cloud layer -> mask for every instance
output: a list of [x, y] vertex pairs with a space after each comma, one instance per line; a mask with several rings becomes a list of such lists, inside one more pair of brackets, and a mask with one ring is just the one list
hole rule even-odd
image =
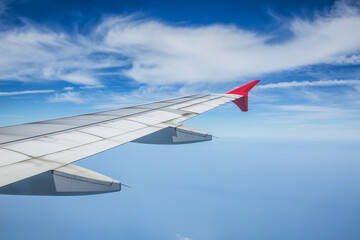
[[52, 81], [61, 80], [77, 84], [90, 85], [99, 85], [110, 76], [117, 79], [130, 78], [142, 83], [153, 84], [167, 84], [180, 83], [191, 84], [201, 82], [228, 82], [313, 64], [326, 63], [343, 64], [347, 61], [357, 61], [356, 53], [360, 50], [360, 31], [356, 31], [360, 25], [360, 10], [338, 2], [330, 11], [315, 14], [311, 19], [294, 18], [286, 25], [290, 38], [275, 41], [279, 36], [272, 34], [260, 34], [256, 32], [244, 30], [236, 26], [222, 25], [188, 26], [167, 24], [157, 20], [145, 19], [134, 16], [118, 16], [106, 17], [86, 34], [61, 32], [25, 20], [23, 26], [0, 32], [0, 80], [37, 81]]

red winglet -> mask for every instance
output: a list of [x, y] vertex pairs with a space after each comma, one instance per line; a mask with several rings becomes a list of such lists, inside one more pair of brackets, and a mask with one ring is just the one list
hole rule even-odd
[[260, 82], [260, 80], [255, 80], [253, 81], [248, 83], [242, 86], [232, 90], [226, 93], [227, 94], [232, 94], [241, 95], [244, 97], [234, 100], [233, 102], [243, 111], [248, 111], [248, 92]]

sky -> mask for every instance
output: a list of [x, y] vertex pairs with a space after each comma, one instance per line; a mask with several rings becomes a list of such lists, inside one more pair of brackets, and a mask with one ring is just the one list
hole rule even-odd
[[7, 239], [39, 238], [138, 239], [334, 239], [360, 239], [358, 224], [360, 220], [358, 163], [360, 136], [360, 1], [223, 1], [94, 1], [0, 0], [0, 126], [4, 126], [74, 115], [127, 106], [197, 93], [223, 93], [255, 79], [261, 79], [260, 84], [250, 92], [248, 113], [240, 112], [234, 104], [228, 104], [185, 122], [188, 126], [212, 133], [217, 137], [212, 142], [178, 146], [164, 146], [128, 144], [76, 163], [119, 180], [133, 187], [117, 193], [94, 196], [72, 197], [48, 197], [0, 196], [0, 237]]

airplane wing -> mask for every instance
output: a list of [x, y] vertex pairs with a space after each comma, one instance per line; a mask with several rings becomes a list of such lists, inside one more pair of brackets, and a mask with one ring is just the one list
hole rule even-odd
[[0, 127], [0, 194], [45, 195], [79, 195], [112, 192], [121, 190], [121, 182], [95, 172], [72, 164], [74, 162], [93, 155], [129, 142], [156, 144], [178, 144], [208, 141], [212, 139], [211, 135], [182, 125], [181, 122], [226, 103], [232, 101], [243, 111], [248, 111], [248, 93], [260, 80], [255, 80], [225, 94], [199, 94], [112, 110], [63, 118], [4, 127]]

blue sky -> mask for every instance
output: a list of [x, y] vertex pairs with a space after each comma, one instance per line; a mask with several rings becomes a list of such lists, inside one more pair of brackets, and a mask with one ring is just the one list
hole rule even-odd
[[[258, 110], [250, 120], [258, 123], [245, 136], [252, 136], [252, 130], [258, 130], [260, 125], [265, 127], [259, 137], [277, 138], [277, 132], [283, 138], [311, 138], [315, 137], [326, 139], [359, 139], [359, 64], [360, 34], [356, 29], [360, 22], [360, 14], [357, 2], [303, 1], [299, 2], [275, 1], [271, 2], [257, 1], [252, 3], [235, 1], [221, 2], [185, 2], [169, 3], [165, 1], [94, 2], [90, 5], [82, 1], [67, 2], [59, 1], [2, 1], [0, 7], [1, 38], [0, 49], [1, 55], [0, 70], [1, 124], [6, 125], [106, 109], [200, 92], [224, 92], [254, 79], [262, 79], [261, 85], [251, 95], [251, 108]], [[296, 81], [296, 84], [282, 84]]]
[[[68, 237], [146, 239], [317, 239], [321, 238], [332, 239], [358, 239], [360, 234], [355, 225], [359, 220], [359, 195], [354, 187], [359, 186], [357, 157], [359, 153], [360, 127], [360, 4], [355, 1], [70, 1], [0, 0], [0, 125], [3, 126], [92, 112], [196, 93], [211, 92], [222, 93], [254, 79], [260, 79], [261, 83], [251, 91], [249, 112], [241, 113], [232, 103], [185, 122], [189, 126], [210, 132], [219, 137], [210, 143], [171, 147], [138, 145], [130, 144], [79, 162], [83, 166], [120, 180], [135, 187], [120, 193], [97, 196], [67, 198], [1, 197], [1, 235], [18, 240], [31, 233], [35, 239], [53, 235], [65, 227], [70, 231], [60, 233], [59, 238]], [[47, 230], [33, 230], [46, 226]], [[22, 231], [17, 231], [20, 222]]]

